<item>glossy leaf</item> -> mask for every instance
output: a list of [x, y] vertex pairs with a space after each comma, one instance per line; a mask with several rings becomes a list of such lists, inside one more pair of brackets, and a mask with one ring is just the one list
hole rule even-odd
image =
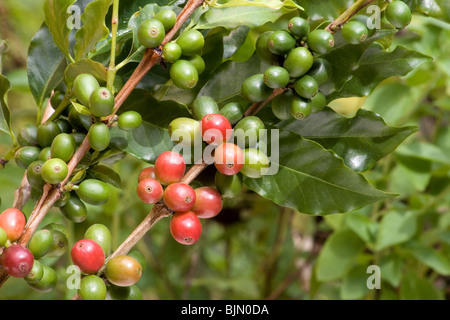
[[[114, 148], [122, 150], [139, 159], [152, 164], [160, 154], [173, 148], [173, 144], [167, 130], [156, 126], [144, 121], [140, 127], [132, 131], [124, 131], [117, 127], [113, 127], [110, 131], [111, 135], [111, 141], [116, 147]], [[122, 147], [117, 147], [118, 144]]]
[[72, 100], [72, 104], [74, 108], [75, 108], [77, 112], [83, 115], [87, 115], [90, 116], [91, 114], [91, 113], [90, 109], [85, 106], [73, 101]]
[[370, 219], [370, 218], [362, 213], [358, 211], [347, 214], [345, 220], [345, 224], [356, 234], [364, 241], [367, 243], [374, 243], [378, 229], [378, 224]]
[[67, 12], [70, 7], [75, 3], [75, 0], [45, 0], [44, 5], [45, 21], [53, 38], [54, 43], [55, 43], [64, 55], [68, 58], [70, 57], [69, 36], [71, 32], [71, 29], [69, 29], [67, 23], [70, 16], [70, 10]]
[[216, 3], [212, 4], [212, 7], [217, 8], [221, 8], [241, 6], [259, 6], [268, 7], [277, 10], [282, 8], [283, 7], [293, 7], [299, 9], [303, 9], [297, 4], [291, 0], [284, 1], [276, 0], [255, 0], [251, 1], [247, 0], [232, 0], [222, 4]]
[[83, 22], [83, 25], [75, 34], [76, 43], [74, 48], [75, 60], [77, 61], [87, 57], [90, 53], [94, 51], [98, 42], [105, 39], [108, 35], [109, 31], [105, 24], [105, 17], [113, 0], [95, 0], [87, 5], [81, 17], [81, 21]]
[[396, 128], [388, 126], [381, 117], [370, 111], [362, 109], [358, 110], [355, 116], [349, 118], [341, 115], [329, 108], [325, 108], [323, 111], [311, 114], [306, 121], [289, 120], [283, 121], [276, 125], [278, 128], [290, 131], [317, 142], [325, 148], [335, 151], [344, 161], [346, 165], [356, 171], [361, 172], [369, 169], [374, 166], [376, 162], [396, 149], [400, 143], [413, 133], [417, 131], [416, 127], [409, 126], [409, 127]]
[[446, 276], [450, 275], [450, 261], [447, 255], [432, 248], [426, 246], [416, 241], [411, 241], [403, 245], [414, 257], [414, 258], [421, 262], [432, 269], [439, 274]]
[[385, 50], [379, 43], [371, 42], [381, 37], [388, 35], [390, 31], [382, 30], [377, 32], [373, 39], [366, 41], [359, 45], [346, 44], [331, 51], [322, 57], [329, 61], [333, 68], [332, 80], [320, 88], [327, 97], [328, 101], [343, 97], [360, 96], [368, 96], [381, 81], [392, 76], [403, 76], [423, 63], [430, 60], [430, 57], [424, 55], [418, 52], [412, 51], [400, 46], [390, 52]]
[[325, 243], [318, 257], [316, 268], [316, 276], [319, 281], [332, 281], [341, 278], [346, 275], [356, 261], [358, 256], [364, 248], [364, 242], [350, 230], [346, 229], [341, 229], [332, 234]]
[[107, 75], [107, 71], [106, 67], [102, 64], [98, 62], [91, 60], [87, 59], [83, 59], [71, 64], [66, 68], [65, 73], [65, 81], [68, 87], [72, 87], [72, 85], [76, 77], [80, 74], [87, 73], [91, 74], [100, 82], [106, 82]]
[[30, 89], [37, 104], [38, 108], [42, 107], [45, 99], [49, 97], [53, 89], [60, 84], [64, 76], [64, 71], [67, 65], [66, 59], [57, 46], [53, 42], [52, 36], [49, 31], [48, 27], [44, 25], [36, 34], [33, 38], [29, 47], [27, 63], [28, 69], [28, 77]]
[[[303, 213], [321, 215], [335, 213], [342, 213], [351, 211], [391, 196], [372, 187], [362, 175], [345, 166], [342, 160], [332, 152], [325, 149], [315, 142], [308, 140], [288, 131], [280, 131], [279, 140], [275, 139], [274, 146], [279, 145], [279, 156], [276, 160], [276, 150], [274, 155], [269, 154], [272, 168], [279, 167], [275, 174], [265, 175], [258, 179], [244, 178], [244, 182], [248, 187], [264, 197], [280, 205], [293, 208]], [[273, 146], [269, 144], [269, 150]]]

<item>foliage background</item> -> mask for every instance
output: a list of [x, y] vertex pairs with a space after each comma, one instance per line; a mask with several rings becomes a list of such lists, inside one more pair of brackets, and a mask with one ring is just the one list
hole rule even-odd
[[[421, 299], [445, 299], [449, 297], [450, 254], [450, 129], [449, 125], [450, 93], [450, 39], [449, 8], [441, 6], [443, 13], [438, 19], [417, 13], [408, 29], [388, 38], [391, 49], [400, 44], [434, 58], [406, 76], [390, 78], [378, 85], [370, 97], [338, 99], [329, 106], [344, 115], [351, 116], [361, 107], [380, 114], [390, 126], [414, 125], [420, 128], [392, 154], [382, 159], [366, 176], [373, 186], [399, 195], [349, 214], [338, 214], [322, 217], [310, 216], [280, 207], [247, 190], [241, 197], [226, 202], [224, 211], [214, 220], [205, 223], [202, 239], [196, 246], [188, 247], [177, 244], [170, 236], [167, 219], [160, 221], [137, 247], [146, 258], [147, 266], [139, 285], [146, 299]], [[28, 45], [43, 21], [42, 0], [3, 0], [0, 4], [0, 38], [8, 40], [9, 50], [2, 61], [3, 72], [13, 84], [8, 99], [12, 114], [12, 127], [15, 132], [24, 124], [35, 122], [36, 105], [28, 87], [26, 64]], [[119, 245], [149, 211], [149, 207], [140, 203], [135, 195], [136, 177], [145, 164], [129, 156], [113, 167], [123, 178], [124, 188], [106, 205], [99, 208], [90, 206], [88, 219], [79, 225], [67, 224], [73, 231], [70, 243], [74, 243], [89, 225], [96, 222], [108, 225], [112, 231], [114, 246]], [[34, 292], [22, 279], [10, 279], [0, 291], [0, 299], [70, 299], [75, 292], [65, 288], [65, 268], [71, 260], [68, 255], [50, 263], [57, 267], [60, 278], [57, 289], [47, 295]], [[6, 170], [0, 170], [1, 211], [12, 205], [14, 189], [20, 184], [24, 172], [11, 161]], [[335, 17], [353, 1], [299, 1], [311, 17]], [[370, 290], [366, 287], [367, 267], [373, 264], [381, 266], [381, 290]], [[0, 136], [0, 154], [6, 154], [12, 142], [3, 132]], [[433, 7], [423, 7], [421, 1], [408, 1], [424, 13], [432, 13]], [[59, 211], [51, 211], [42, 224], [60, 220]], [[30, 201], [24, 211], [29, 214], [33, 205]]]

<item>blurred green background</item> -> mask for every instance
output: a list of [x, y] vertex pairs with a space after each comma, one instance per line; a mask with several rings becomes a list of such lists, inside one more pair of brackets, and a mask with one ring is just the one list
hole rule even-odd
[[[163, 219], [136, 247], [146, 258], [147, 266], [138, 285], [146, 299], [447, 299], [450, 294], [450, 113], [450, 23], [417, 14], [408, 29], [392, 38], [392, 47], [401, 44], [434, 58], [404, 78], [392, 78], [382, 82], [368, 98], [353, 98], [334, 101], [331, 106], [349, 117], [360, 107], [376, 111], [392, 126], [416, 125], [420, 130], [405, 142], [397, 151], [381, 160], [366, 176], [372, 184], [383, 190], [400, 194], [396, 197], [349, 214], [339, 214], [322, 217], [308, 216], [276, 205], [247, 190], [239, 197], [225, 202], [223, 212], [215, 219], [204, 223], [202, 241], [192, 248], [179, 245], [170, 236], [168, 219]], [[43, 21], [42, 0], [1, 0], [0, 5], [0, 39], [7, 39], [9, 49], [2, 61], [3, 72], [13, 84], [8, 99], [12, 114], [12, 128], [16, 133], [23, 124], [35, 122], [36, 106], [27, 84], [26, 62], [28, 44]], [[62, 219], [58, 209], [53, 209], [42, 224], [54, 221], [66, 223], [72, 232], [71, 244], [78, 240], [91, 223], [104, 223], [112, 230], [114, 246], [119, 245], [152, 208], [138, 201], [135, 192], [138, 173], [146, 164], [129, 157], [113, 166], [123, 179], [124, 188], [103, 207], [89, 207], [89, 217], [84, 223], [74, 225]], [[21, 279], [10, 279], [0, 290], [0, 299], [71, 299], [75, 292], [66, 288], [66, 267], [71, 263], [69, 254], [58, 259], [45, 261], [58, 269], [59, 281], [55, 291], [43, 294], [34, 291]], [[0, 174], [1, 211], [11, 206], [15, 189], [19, 186], [24, 172], [12, 160]], [[370, 290], [366, 284], [369, 265], [381, 266], [381, 290]], [[11, 146], [10, 137], [0, 133], [0, 155], [6, 154]], [[28, 216], [34, 204], [31, 200], [23, 210]], [[208, 170], [203, 177], [208, 180]]]

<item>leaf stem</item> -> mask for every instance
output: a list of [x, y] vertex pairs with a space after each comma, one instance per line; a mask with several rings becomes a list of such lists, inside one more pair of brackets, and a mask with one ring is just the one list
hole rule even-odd
[[357, 13], [363, 8], [369, 4], [375, 1], [376, 0], [358, 0], [344, 12], [336, 19], [325, 28], [325, 30], [329, 31], [330, 33], [334, 33], [337, 31], [349, 20]]
[[116, 75], [117, 70], [115, 65], [116, 51], [117, 35], [119, 19], [119, 0], [114, 0], [113, 5], [112, 17], [111, 26], [112, 24], [111, 31], [112, 35], [111, 42], [111, 51], [110, 62], [107, 73], [107, 88], [112, 91], [113, 91], [114, 80]]

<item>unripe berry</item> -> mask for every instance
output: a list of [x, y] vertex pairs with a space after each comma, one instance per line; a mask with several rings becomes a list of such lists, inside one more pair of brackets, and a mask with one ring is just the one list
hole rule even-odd
[[68, 173], [68, 167], [66, 163], [62, 160], [58, 158], [53, 158], [46, 161], [42, 166], [41, 171], [41, 175], [44, 181], [50, 184], [57, 184], [63, 181], [66, 177]]
[[92, 240], [88, 239], [82, 239], [75, 243], [71, 251], [71, 257], [74, 264], [79, 267], [82, 272], [88, 274], [93, 274], [97, 272], [103, 265], [105, 261], [105, 255], [103, 250], [99, 244]]
[[105, 282], [99, 277], [95, 275], [90, 275], [84, 277], [81, 279], [79, 293], [83, 301], [84, 300], [105, 300], [107, 293], [107, 288]]
[[178, 242], [185, 245], [191, 245], [198, 241], [201, 235], [202, 231], [202, 226], [200, 221], [197, 215], [191, 211], [186, 212], [178, 212], [173, 215], [170, 222], [170, 231], [174, 239]]
[[96, 117], [105, 117], [111, 114], [113, 110], [115, 100], [114, 95], [109, 89], [104, 87], [100, 87], [93, 91], [90, 97], [89, 102], [89, 107], [92, 113]]
[[219, 214], [222, 209], [222, 199], [221, 195], [215, 188], [209, 187], [202, 187], [195, 189], [196, 200], [191, 210], [200, 218], [212, 218]]
[[105, 269], [105, 274], [110, 283], [115, 284], [113, 285], [124, 287], [131, 286], [138, 282], [142, 275], [142, 268], [138, 261], [134, 258], [129, 256], [124, 255], [120, 255], [110, 259], [107, 263]]
[[168, 186], [164, 191], [163, 199], [167, 207], [171, 210], [178, 212], [184, 212], [190, 210], [193, 206], [196, 200], [196, 194], [193, 188], [187, 184], [183, 183], [173, 183]]
[[163, 24], [159, 20], [155, 19], [147, 19], [141, 24], [138, 30], [138, 39], [141, 44], [142, 45], [147, 48], [152, 48], [156, 47], [160, 45], [164, 39], [165, 35], [165, 29]]
[[91, 95], [93, 91], [100, 87], [100, 86], [97, 80], [93, 75], [89, 74], [79, 74], [75, 79], [73, 85], [75, 95], [80, 103], [85, 106], [89, 106], [89, 100]]

